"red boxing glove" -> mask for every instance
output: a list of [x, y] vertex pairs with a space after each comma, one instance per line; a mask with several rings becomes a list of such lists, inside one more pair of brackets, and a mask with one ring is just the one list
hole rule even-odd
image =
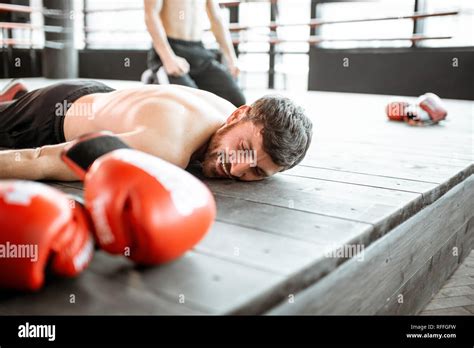
[[386, 113], [388, 118], [393, 121], [404, 121], [411, 125], [429, 125], [438, 123], [440, 121], [445, 119], [447, 115], [447, 111], [439, 97], [432, 93], [426, 93], [418, 98], [416, 104], [410, 104], [409, 102], [401, 100], [390, 101], [386, 107]]
[[63, 151], [63, 160], [80, 175], [87, 171], [84, 178], [85, 202], [94, 222], [96, 241], [101, 248], [113, 254], [121, 254], [127, 256], [135, 262], [146, 265], [158, 264], [172, 260], [182, 255], [200, 241], [212, 224], [216, 214], [215, 200], [206, 186], [192, 175], [178, 167], [158, 158], [139, 151], [130, 149], [117, 138], [112, 136], [94, 135], [83, 137]]
[[76, 276], [86, 268], [91, 260], [94, 249], [90, 221], [84, 208], [61, 192], [43, 184], [25, 181], [0, 181], [0, 287], [21, 290], [37, 290], [43, 286], [47, 264], [55, 275], [71, 277]]
[[442, 102], [440, 98], [436, 95], [432, 93], [426, 93], [418, 98], [417, 103], [420, 109], [417, 115], [414, 119], [415, 122], [418, 121], [422, 123], [437, 123], [440, 121], [445, 119], [447, 115], [447, 111]]
[[386, 107], [386, 114], [389, 119], [393, 121], [404, 121], [407, 119], [410, 106], [410, 105], [411, 104], [406, 101], [399, 101], [396, 100], [389, 102]]

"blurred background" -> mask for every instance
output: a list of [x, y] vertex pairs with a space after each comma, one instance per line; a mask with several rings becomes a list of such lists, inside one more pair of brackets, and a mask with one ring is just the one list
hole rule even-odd
[[[429, 90], [447, 98], [474, 99], [474, 0], [390, 0], [368, 1], [308, 0], [220, 1], [223, 16], [230, 26], [242, 73], [238, 81], [244, 89], [269, 89], [301, 91], [311, 90], [408, 95], [416, 96]], [[151, 46], [151, 40], [144, 23], [143, 1], [138, 0], [9, 0], [0, 3], [0, 22], [2, 46], [0, 77], [72, 77], [58, 75], [58, 62], [68, 62], [61, 75], [84, 78], [138, 80], [146, 67], [146, 52]], [[208, 48], [218, 49], [210, 31], [203, 41]]]

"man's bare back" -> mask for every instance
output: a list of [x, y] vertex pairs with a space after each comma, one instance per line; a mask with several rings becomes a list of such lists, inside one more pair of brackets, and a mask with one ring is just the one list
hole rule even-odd
[[[182, 167], [186, 167], [193, 153], [206, 143], [214, 132], [225, 123], [226, 118], [236, 109], [231, 103], [208, 92], [186, 87], [174, 85], [153, 85], [121, 90], [109, 93], [100, 93], [83, 96], [74, 103], [66, 115], [64, 123], [64, 130], [66, 141], [70, 141], [84, 134], [99, 131], [107, 130], [119, 135], [124, 135], [132, 147], [152, 154]], [[92, 110], [93, 115], [82, 114], [82, 110]]]

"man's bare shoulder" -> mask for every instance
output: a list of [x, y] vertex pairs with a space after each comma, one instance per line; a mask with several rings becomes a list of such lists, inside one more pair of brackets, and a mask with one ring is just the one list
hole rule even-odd
[[[189, 87], [177, 85], [145, 85], [122, 90], [117, 94], [128, 94], [136, 96], [136, 100], [145, 100], [150, 103], [155, 104], [155, 106], [165, 108], [191, 109], [193, 113], [198, 114], [201, 112], [206, 113], [213, 112], [211, 113], [222, 114], [223, 120], [236, 109], [234, 105], [228, 101], [210, 92]], [[147, 95], [152, 98], [146, 98]]]
[[190, 150], [206, 141], [226, 120], [229, 115], [236, 109], [234, 105], [212, 93], [188, 87], [176, 85], [145, 85], [117, 91], [108, 96], [108, 102], [104, 109], [109, 111], [116, 108], [117, 113], [122, 112], [122, 117], [116, 121], [124, 123], [124, 120], [128, 120], [125, 128], [129, 130], [146, 129], [148, 134], [154, 134], [150, 137], [143, 140], [144, 144], [151, 139], [151, 146], [157, 146], [161, 149], [166, 148], [168, 154], [171, 147], [184, 147]]

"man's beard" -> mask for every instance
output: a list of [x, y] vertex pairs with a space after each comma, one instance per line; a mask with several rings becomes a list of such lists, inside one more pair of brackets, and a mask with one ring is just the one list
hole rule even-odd
[[222, 177], [217, 171], [216, 165], [218, 157], [224, 155], [222, 153], [225, 149], [220, 148], [220, 143], [224, 136], [232, 129], [238, 124], [235, 123], [233, 124], [224, 126], [223, 128], [218, 129], [209, 141], [209, 145], [204, 156], [202, 163], [202, 171], [205, 176], [211, 178]]

